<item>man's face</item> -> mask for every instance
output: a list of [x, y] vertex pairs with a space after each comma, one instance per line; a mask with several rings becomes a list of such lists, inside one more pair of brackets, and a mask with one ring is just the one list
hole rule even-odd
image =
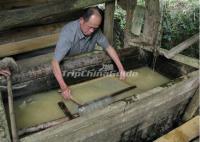
[[89, 36], [93, 34], [91, 33], [94, 33], [99, 27], [101, 23], [101, 17], [100, 17], [96, 15], [92, 15], [89, 19], [88, 21], [85, 21], [81, 16], [80, 20], [80, 24], [81, 30], [85, 36]]

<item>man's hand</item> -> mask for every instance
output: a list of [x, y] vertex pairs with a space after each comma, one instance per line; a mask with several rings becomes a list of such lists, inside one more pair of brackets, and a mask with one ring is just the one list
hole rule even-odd
[[61, 93], [65, 100], [66, 99], [71, 99], [72, 95], [71, 97], [71, 90], [68, 88], [67, 88], [63, 90], [62, 91]]
[[10, 73], [9, 69], [0, 69], [0, 75], [6, 76], [6, 77], [11, 75], [11, 71]]
[[121, 70], [119, 71], [120, 75], [120, 80], [125, 80], [126, 78], [126, 74], [125, 70]]

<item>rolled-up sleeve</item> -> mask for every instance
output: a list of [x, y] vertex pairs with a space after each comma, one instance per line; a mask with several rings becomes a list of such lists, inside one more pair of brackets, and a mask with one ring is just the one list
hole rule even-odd
[[71, 33], [70, 29], [69, 31], [66, 27], [64, 27], [61, 32], [59, 38], [58, 42], [57, 42], [54, 54], [54, 59], [55, 59], [59, 62], [63, 59], [66, 54], [68, 53], [72, 46], [71, 35], [72, 37]]
[[108, 48], [109, 47], [109, 43], [108, 40], [102, 32], [100, 29], [97, 34], [97, 44], [103, 48], [104, 49]]

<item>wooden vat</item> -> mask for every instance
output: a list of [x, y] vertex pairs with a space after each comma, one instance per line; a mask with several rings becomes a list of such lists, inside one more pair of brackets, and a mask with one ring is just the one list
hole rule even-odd
[[[141, 142], [154, 140], [165, 133], [169, 131], [179, 124], [185, 109], [192, 96], [193, 96], [198, 86], [198, 70], [194, 68], [165, 58], [160, 55], [157, 59], [155, 70], [160, 73], [171, 79], [169, 83], [151, 89], [145, 92], [133, 94], [127, 99], [113, 103], [103, 109], [93, 112], [88, 115], [79, 117], [70, 121], [68, 121], [48, 129], [29, 135], [20, 138], [20, 141], [24, 142], [65, 141], [71, 141], [75, 142], [80, 141], [91, 142], [89, 141], [102, 142], [102, 141], [109, 142], [122, 141], [120, 142], [133, 141]], [[39, 57], [18, 61], [18, 62], [21, 67], [21, 72], [12, 77], [14, 87], [15, 86], [25, 85], [23, 89], [14, 90], [14, 97], [17, 98], [52, 89], [57, 88], [58, 86], [52, 73], [50, 65], [50, 60], [52, 55], [48, 55], [49, 59], [46, 57]], [[63, 71], [84, 70], [94, 71], [102, 68], [102, 65], [108, 63], [112, 63], [109, 57], [103, 52], [96, 52], [68, 58], [63, 61], [62, 66]], [[141, 51], [137, 48], [131, 48], [124, 49], [119, 51], [122, 61], [125, 66], [126, 70], [135, 69], [144, 66], [152, 67], [152, 59], [153, 57], [151, 53], [144, 51], [145, 56], [141, 56]], [[5, 97], [0, 101], [1, 107], [0, 111], [2, 115], [0, 116], [1, 128], [1, 135], [2, 141], [10, 141], [9, 127], [6, 118], [5, 110], [2, 103], [6, 104]], [[83, 77], [81, 78], [69, 78], [65, 77], [65, 79], [70, 84], [79, 83], [92, 78]], [[6, 81], [1, 77], [0, 84], [5, 85]], [[2, 95], [6, 95], [6, 91], [1, 91]], [[33, 62], [37, 60], [42, 61], [39, 63]]]

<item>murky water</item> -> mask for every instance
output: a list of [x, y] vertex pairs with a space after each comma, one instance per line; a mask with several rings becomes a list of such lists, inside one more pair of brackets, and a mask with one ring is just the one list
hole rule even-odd
[[[121, 98], [145, 91], [155, 87], [163, 84], [169, 82], [169, 79], [155, 72], [151, 69], [147, 67], [144, 67], [139, 69], [134, 70], [134, 76], [128, 76], [126, 80], [124, 81], [119, 80], [117, 77], [104, 77], [97, 79], [74, 85], [70, 87], [72, 92], [73, 98], [80, 103], [83, 104], [102, 97], [102, 96], [106, 96], [125, 88], [131, 85], [136, 85], [137, 87], [136, 89], [126, 92], [118, 97]], [[59, 108], [57, 104], [60, 101], [64, 101], [67, 106], [72, 113], [78, 113], [78, 106], [69, 100], [64, 100], [58, 92], [58, 90], [53, 90], [48, 92], [40, 93], [34, 95], [21, 98], [15, 101], [14, 105], [16, 116], [16, 121], [18, 130], [19, 129], [33, 126], [41, 123], [46, 122], [60, 118], [64, 117], [63, 112]]]

